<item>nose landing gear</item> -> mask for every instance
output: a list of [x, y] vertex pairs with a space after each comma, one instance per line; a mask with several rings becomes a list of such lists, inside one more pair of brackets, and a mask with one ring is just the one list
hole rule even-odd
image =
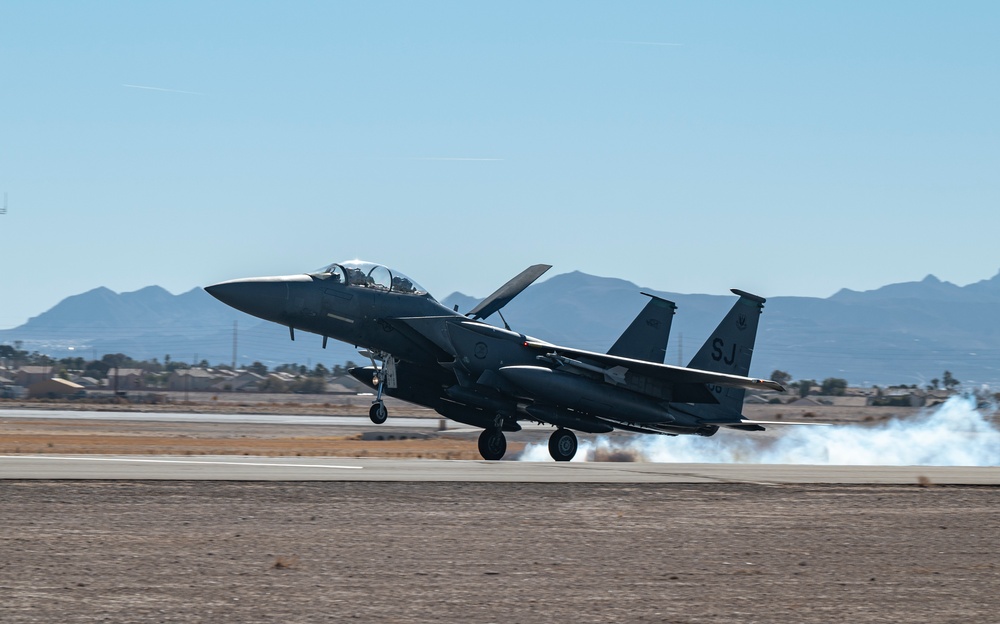
[[384, 401], [378, 400], [373, 403], [369, 411], [369, 415], [372, 422], [376, 424], [381, 424], [385, 422], [388, 416], [387, 409], [385, 406]]
[[380, 354], [383, 364], [380, 368], [376, 363], [374, 355], [370, 355], [371, 360], [376, 372], [373, 380], [377, 388], [376, 396], [369, 411], [369, 415], [372, 422], [376, 424], [382, 424], [387, 420], [388, 414], [383, 398], [384, 389], [391, 376], [394, 378], [395, 374], [394, 367], [394, 361], [391, 355], [387, 354]]

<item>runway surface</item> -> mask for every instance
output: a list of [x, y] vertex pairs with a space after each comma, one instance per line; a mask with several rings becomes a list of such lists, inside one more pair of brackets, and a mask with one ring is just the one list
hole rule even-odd
[[[13, 409], [0, 411], [0, 419], [99, 420], [118, 421], [191, 423], [215, 423], [239, 425], [267, 424], [282, 425], [300, 425], [369, 427], [373, 424], [367, 416], [274, 415], [270, 414], [232, 414], [168, 412], [103, 411], [49, 410]], [[430, 428], [438, 429], [441, 418], [390, 417], [381, 427]]]
[[0, 479], [67, 480], [296, 481], [463, 482], [532, 483], [721, 483], [784, 484], [865, 484], [1000, 485], [1000, 467], [868, 466], [843, 466], [610, 462], [602, 463], [508, 462], [378, 459], [370, 458], [305, 457], [161, 456], [122, 456], [0, 455]]

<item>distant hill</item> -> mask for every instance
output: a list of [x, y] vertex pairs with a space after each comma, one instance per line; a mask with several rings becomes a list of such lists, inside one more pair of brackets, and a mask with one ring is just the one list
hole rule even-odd
[[[1000, 379], [1000, 329], [997, 312], [1000, 301], [1000, 275], [962, 288], [929, 275], [922, 281], [888, 285], [865, 293], [843, 289], [828, 299], [772, 296], [766, 303], [751, 373], [766, 378], [775, 368], [787, 371], [797, 378], [844, 377], [854, 384], [926, 383], [949, 369], [963, 383], [997, 383]], [[234, 323], [238, 323], [237, 354], [240, 365], [259, 360], [271, 366], [286, 362], [330, 364], [363, 360], [351, 346], [330, 341], [328, 350], [320, 349], [321, 337], [299, 331], [291, 343], [287, 329], [230, 309], [198, 288], [176, 296], [155, 285], [134, 292], [117, 294], [103, 287], [70, 297], [18, 328], [0, 331], [0, 342], [24, 341], [23, 347], [61, 358], [73, 353], [88, 358], [119, 351], [140, 359], [171, 357], [183, 361], [206, 359], [213, 364], [232, 361]], [[666, 362], [686, 364], [735, 300], [733, 296], [679, 294], [640, 288], [629, 281], [574, 272], [555, 276], [528, 289], [502, 311], [513, 330], [550, 341], [597, 351], [606, 351], [647, 300], [639, 291], [645, 289], [678, 304]], [[479, 300], [454, 292], [441, 302], [467, 312]], [[502, 324], [496, 314], [489, 322]]]
[[[891, 285], [865, 292], [843, 290], [828, 299], [772, 296], [766, 303], [754, 356], [752, 374], [768, 377], [775, 368], [788, 371], [796, 378], [844, 377], [854, 384], [923, 384], [949, 370], [961, 381], [995, 384], [1000, 380], [1000, 327], [997, 322], [1000, 303], [1000, 275], [962, 288], [930, 276], [921, 281]], [[626, 281], [571, 273], [560, 275], [529, 289], [504, 310], [505, 317], [516, 330], [556, 342], [596, 350], [606, 350], [646, 301], [639, 291], [646, 290], [678, 304], [667, 355], [668, 364], [687, 363], [734, 301], [734, 296], [691, 295], [642, 289]], [[554, 314], [563, 318], [553, 322]]]

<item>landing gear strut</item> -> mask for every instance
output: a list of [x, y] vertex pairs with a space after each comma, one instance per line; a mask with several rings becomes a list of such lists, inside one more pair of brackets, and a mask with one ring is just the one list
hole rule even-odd
[[[377, 385], [377, 391], [375, 399], [372, 404], [369, 413], [371, 421], [376, 424], [382, 424], [387, 420], [388, 414], [387, 409], [382, 398], [387, 378], [386, 364], [385, 363], [380, 367], [376, 366], [374, 356], [371, 360], [376, 372], [374, 380]], [[390, 357], [392, 356], [386, 355], [382, 357]]]
[[569, 461], [574, 457], [578, 447], [578, 442], [574, 432], [568, 429], [558, 428], [550, 437], [548, 446], [551, 457], [556, 461]]
[[506, 451], [506, 440], [502, 431], [498, 428], [484, 429], [479, 438], [478, 445], [481, 456], [485, 459], [491, 461], [500, 460], [504, 455]]
[[371, 406], [369, 413], [371, 421], [376, 424], [381, 424], [385, 422], [388, 416], [387, 409], [385, 406], [384, 401], [376, 400]]

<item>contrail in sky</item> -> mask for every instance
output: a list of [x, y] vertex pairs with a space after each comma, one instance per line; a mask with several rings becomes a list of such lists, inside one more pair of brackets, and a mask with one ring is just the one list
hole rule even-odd
[[123, 87], [156, 91], [178, 93], [186, 94], [205, 95], [205, 93], [189, 91], [157, 87], [128, 84], [122, 84]]
[[414, 157], [410, 160], [442, 161], [501, 161], [504, 159], [498, 158], [487, 158], [465, 157]]
[[482, 157], [426, 157], [402, 156], [388, 157], [360, 157], [354, 158], [360, 160], [400, 160], [423, 161], [462, 161], [485, 162], [497, 162], [506, 160], [502, 158]]
[[635, 45], [658, 46], [662, 46], [679, 47], [685, 45], [680, 43], [658, 42], [636, 41], [608, 41], [608, 43], [615, 43]]
[[505, 160], [504, 158], [488, 157], [454, 157], [432, 156], [353, 156], [351, 157], [346, 157], [350, 160], [371, 161], [434, 161], [457, 162], [501, 162]]

